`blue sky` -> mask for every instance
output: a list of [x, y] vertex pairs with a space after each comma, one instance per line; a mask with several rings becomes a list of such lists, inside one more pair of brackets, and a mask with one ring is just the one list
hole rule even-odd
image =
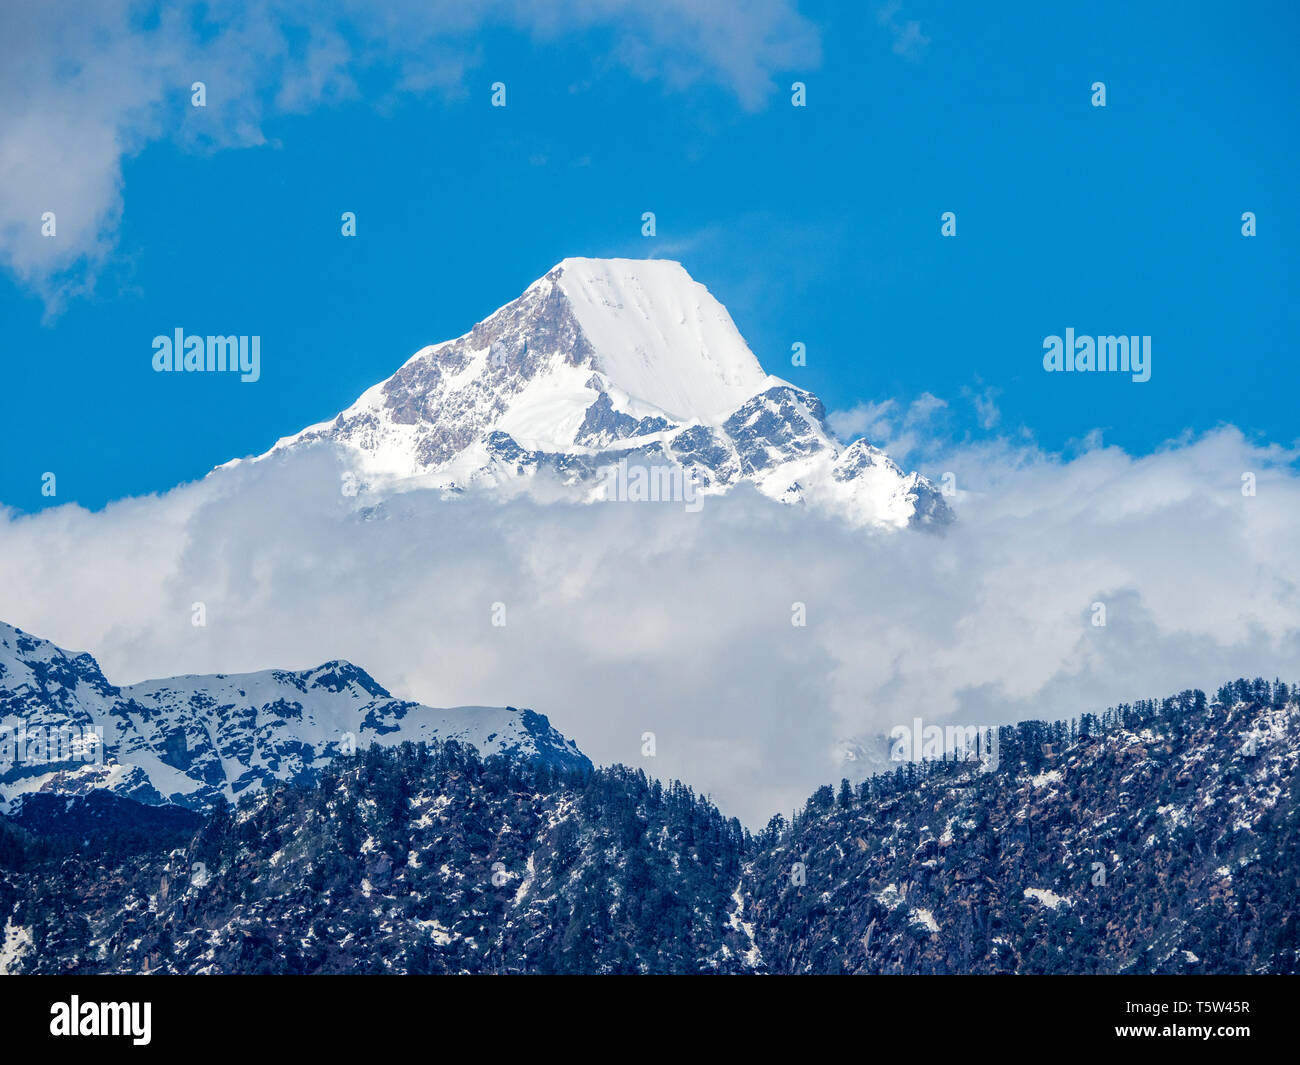
[[[0, 299], [5, 375], [0, 397], [0, 503], [25, 511], [74, 501], [94, 509], [122, 496], [161, 491], [337, 412], [422, 346], [458, 335], [570, 254], [676, 257], [723, 301], [766, 369], [818, 393], [833, 411], [932, 394], [948, 403], [930, 430], [953, 437], [1027, 434], [1050, 451], [1075, 449], [1091, 431], [1137, 455], [1228, 421], [1259, 441], [1295, 443], [1293, 346], [1300, 329], [1296, 252], [1297, 14], [1294, 4], [980, 5], [911, 2], [882, 14], [878, 5], [768, 2], [756, 6], [790, 42], [760, 53], [722, 37], [698, 48], [673, 27], [614, 16], [592, 24], [456, 25], [429, 71], [345, 28], [340, 39], [372, 59], [352, 65], [352, 91], [305, 88], [223, 67], [213, 26], [201, 26], [164, 75], [79, 120], [46, 128], [51, 170], [27, 167], [32, 189], [4, 189], [10, 204], [73, 197], [48, 208], [76, 218], [75, 195], [117, 197], [121, 218], [59, 235], [87, 252], [46, 271], [4, 217]], [[262, 336], [262, 380], [252, 385], [205, 375], [154, 375], [151, 338], [175, 329]], [[1152, 335], [1153, 379], [1044, 374], [1041, 340], [1065, 331]], [[5, 103], [5, 152], [23, 149], [29, 107], [56, 114], [75, 55]], [[125, 51], [166, 24], [137, 8], [112, 41]], [[188, 107], [189, 81], [207, 78], [208, 108]], [[807, 82], [808, 107], [789, 106], [791, 81]], [[958, 237], [940, 238], [940, 213], [957, 212]], [[340, 237], [339, 214], [357, 212], [358, 237]], [[490, 108], [490, 84], [507, 83], [508, 107]], [[641, 212], [656, 212], [658, 237], [640, 237]], [[807, 368], [789, 366], [792, 342], [807, 344]], [[41, 498], [43, 472], [58, 474], [58, 497]], [[1259, 236], [1242, 237], [1240, 215], [1256, 212]], [[1107, 107], [1090, 106], [1092, 82], [1106, 82]], [[115, 179], [105, 139], [124, 148]]]

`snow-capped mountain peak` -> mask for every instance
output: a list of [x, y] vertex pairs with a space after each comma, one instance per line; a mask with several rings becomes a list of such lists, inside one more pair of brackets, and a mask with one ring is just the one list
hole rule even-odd
[[833, 436], [818, 397], [764, 371], [723, 306], [676, 261], [572, 258], [564, 261], [461, 337], [422, 349], [337, 416], [278, 442], [268, 455], [323, 441], [343, 447], [365, 485], [374, 493], [417, 486], [450, 489], [498, 485], [549, 470], [577, 501], [604, 499], [609, 471], [623, 462], [681, 470], [702, 494], [721, 493], [745, 481], [773, 499], [829, 510], [863, 526], [944, 525], [952, 517], [940, 493], [923, 477], [908, 474], [862, 440], [846, 448]]
[[726, 309], [676, 261], [661, 260], [597, 259], [572, 258], [562, 261], [549, 275], [567, 300], [574, 318], [593, 349], [593, 366], [604, 375], [605, 384], [623, 391], [631, 404], [644, 404], [678, 421], [718, 424], [742, 402], [768, 387], [768, 376], [743, 340]]
[[21, 796], [35, 793], [77, 795], [102, 790], [149, 804], [168, 802], [200, 810], [280, 782], [309, 783], [332, 758], [377, 744], [453, 739], [476, 746], [483, 755], [506, 754], [568, 768], [589, 767], [589, 761], [539, 713], [507, 707], [434, 708], [395, 698], [363, 670], [347, 661], [334, 661], [300, 672], [273, 669], [246, 674], [174, 677], [118, 687], [108, 682], [92, 655], [69, 652], [0, 621], [0, 813]]

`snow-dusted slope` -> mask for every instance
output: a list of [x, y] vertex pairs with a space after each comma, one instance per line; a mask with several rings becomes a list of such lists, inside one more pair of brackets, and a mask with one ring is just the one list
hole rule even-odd
[[277, 442], [271, 454], [326, 440], [346, 449], [364, 486], [378, 493], [412, 487], [466, 488], [475, 485], [500, 485], [549, 470], [570, 498], [587, 501], [609, 498], [610, 473], [623, 460], [635, 467], [683, 470], [702, 494], [723, 492], [746, 481], [773, 499], [829, 510], [862, 525], [944, 524], [952, 517], [941, 495], [927, 479], [901, 470], [884, 453], [860, 440], [845, 448], [830, 432], [818, 397], [764, 372], [722, 305], [675, 261], [567, 259], [461, 338], [423, 349], [338, 416]]
[[[198, 810], [220, 798], [233, 799], [278, 781], [310, 782], [322, 766], [340, 753], [378, 744], [435, 739], [473, 743], [484, 755], [504, 753], [566, 767], [589, 765], [585, 757], [538, 713], [510, 708], [466, 707], [439, 709], [395, 699], [360, 668], [337, 660], [304, 672], [271, 670], [243, 675], [184, 676], [120, 687], [111, 686], [90, 654], [73, 655], [0, 621], [0, 813], [20, 795], [38, 791], [75, 795], [100, 788], [146, 803], [174, 802]], [[91, 739], [102, 729], [102, 751]]]
[[692, 280], [679, 263], [666, 260], [622, 260], [568, 259], [559, 265], [555, 284], [567, 299], [576, 322], [595, 353], [595, 366], [634, 401], [644, 403], [675, 420], [718, 424], [736, 407], [768, 386], [768, 378], [740, 335], [727, 311], [703, 286]]

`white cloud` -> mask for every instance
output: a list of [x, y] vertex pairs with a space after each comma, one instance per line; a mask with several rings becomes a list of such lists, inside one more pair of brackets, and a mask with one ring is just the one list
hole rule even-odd
[[[594, 32], [610, 51], [610, 59], [644, 80], [657, 79], [678, 90], [702, 83], [722, 85], [748, 110], [763, 106], [777, 71], [815, 67], [821, 58], [818, 32], [785, 0], [763, 0], [740, 7], [696, 4], [688, 0], [587, 0], [579, 5], [552, 0], [401, 0], [382, 4], [345, 0], [309, 4], [288, 0], [251, 4], [223, 0], [152, 7], [127, 0], [88, 0], [84, 2], [0, 5], [0, 265], [41, 295], [52, 313], [69, 297], [92, 285], [113, 249], [124, 205], [123, 161], [161, 137], [201, 150], [263, 144], [263, 121], [274, 114], [300, 111], [357, 95], [358, 73], [384, 71], [394, 92], [463, 94], [468, 73], [484, 61], [474, 36], [484, 28], [507, 28], [543, 43], [567, 34]], [[207, 84], [208, 107], [190, 108], [190, 85], [197, 80]], [[57, 236], [41, 236], [41, 215], [50, 210], [57, 216]]]
[[926, 430], [947, 406], [947, 402], [925, 391], [904, 409], [893, 398], [880, 402], [865, 401], [845, 410], [829, 412], [827, 420], [834, 432], [845, 442], [865, 437], [869, 442], [885, 451], [897, 461], [904, 462], [909, 455], [934, 435]]
[[1001, 419], [1001, 412], [996, 402], [996, 397], [1001, 390], [990, 386], [977, 393], [972, 390], [965, 390], [976, 409], [977, 420], [980, 428], [986, 431], [994, 429], [999, 423]]
[[900, 0], [890, 0], [877, 11], [877, 22], [889, 30], [893, 38], [892, 51], [901, 57], [918, 62], [924, 55], [931, 40], [922, 32], [919, 20], [911, 19], [901, 19], [897, 17], [902, 5]]
[[[869, 535], [744, 492], [708, 502], [698, 514], [655, 504], [566, 505], [407, 493], [366, 514], [340, 493], [338, 459], [323, 451], [226, 471], [161, 496], [121, 501], [95, 514], [68, 505], [30, 516], [0, 515], [0, 618], [73, 649], [92, 651], [117, 683], [176, 673], [306, 667], [334, 657], [355, 660], [395, 693], [434, 704], [508, 704], [538, 708], [599, 762], [622, 761], [690, 782], [754, 825], [801, 802], [816, 785], [842, 775], [832, 753], [839, 741], [877, 737], [914, 716], [988, 724], [1030, 716], [1056, 717], [1250, 674], [1300, 679], [1300, 483], [1293, 453], [1254, 445], [1230, 428], [1137, 459], [1107, 447], [1067, 460], [1001, 442], [963, 447], [940, 458], [956, 475], [958, 523], [945, 534]], [[194, 601], [207, 603], [208, 628], [190, 627]], [[639, 755], [644, 731], [657, 733], [658, 758]], [[790, 625], [793, 602], [806, 603], [808, 627]], [[1241, 496], [1241, 473], [1256, 473], [1258, 495]], [[1107, 627], [1091, 625], [1091, 604], [1107, 603]], [[508, 626], [492, 628], [491, 605], [506, 603]]]
[[864, 401], [846, 410], [829, 411], [828, 423], [837, 434], [846, 441], [866, 436], [874, 440], [888, 440], [892, 434], [892, 414], [898, 407], [896, 400], [888, 399], [882, 402]]

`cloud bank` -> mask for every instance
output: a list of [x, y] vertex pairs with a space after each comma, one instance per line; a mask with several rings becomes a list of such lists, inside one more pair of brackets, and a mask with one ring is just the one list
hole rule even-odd
[[[911, 718], [979, 724], [1068, 715], [1247, 674], [1298, 680], [1300, 660], [1300, 484], [1294, 452], [1254, 444], [1227, 427], [1140, 458], [1100, 447], [1068, 460], [1002, 441], [964, 446], [939, 459], [956, 478], [958, 523], [944, 534], [871, 535], [740, 490], [691, 513], [669, 504], [610, 503], [587, 506], [413, 491], [382, 501], [342, 495], [343, 458], [326, 449], [228, 469], [163, 495], [120, 501], [95, 514], [70, 504], [29, 516], [0, 512], [0, 618], [70, 649], [92, 651], [117, 684], [171, 674], [307, 667], [337, 656], [359, 663], [397, 695], [436, 705], [507, 704], [541, 710], [598, 762], [620, 761], [689, 782], [753, 825], [801, 803], [814, 786], [864, 768], [837, 755], [848, 740], [868, 746]], [[193, 603], [206, 605], [207, 627], [191, 626]], [[642, 755], [645, 732], [655, 733], [656, 755]], [[796, 603], [804, 604], [807, 625], [792, 626]], [[1096, 602], [1106, 606], [1106, 626], [1093, 625]], [[1255, 477], [1255, 495], [1242, 495], [1244, 473]]]

